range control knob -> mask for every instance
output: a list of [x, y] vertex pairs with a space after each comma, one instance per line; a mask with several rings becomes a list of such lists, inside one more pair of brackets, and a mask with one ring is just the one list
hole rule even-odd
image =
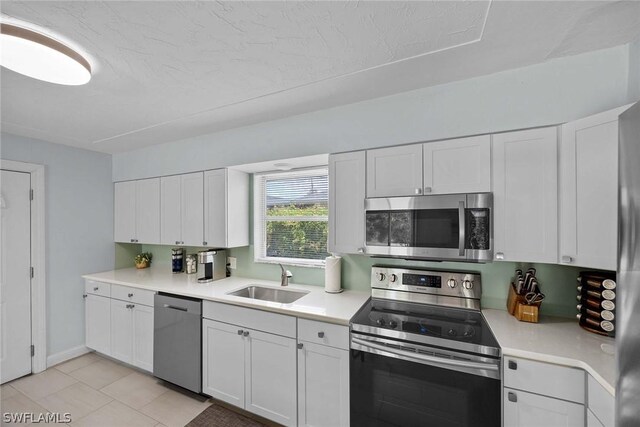
[[464, 289], [465, 289], [469, 290], [473, 288], [473, 282], [469, 280], [464, 280], [462, 284], [463, 284]]
[[387, 276], [383, 273], [381, 272], [377, 272], [379, 273], [376, 273], [376, 277], [378, 281], [383, 281], [386, 277]]
[[394, 283], [398, 280], [398, 276], [395, 274], [391, 274], [389, 277], [389, 281], [392, 283]]
[[376, 323], [380, 326], [385, 326], [385, 322], [384, 318], [380, 318], [378, 319], [377, 319]]
[[453, 289], [454, 288], [457, 286], [457, 283], [455, 279], [453, 278], [452, 278], [447, 281], [447, 283], [448, 287]]
[[393, 320], [390, 320], [389, 323], [389, 327], [394, 328], [396, 328], [398, 324], [397, 321]]

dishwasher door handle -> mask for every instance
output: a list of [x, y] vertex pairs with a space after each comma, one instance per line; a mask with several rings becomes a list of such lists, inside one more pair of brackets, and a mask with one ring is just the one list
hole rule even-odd
[[176, 306], [168, 304], [163, 304], [163, 307], [175, 310], [184, 311], [182, 312], [187, 312], [188, 310], [187, 308], [181, 307]]

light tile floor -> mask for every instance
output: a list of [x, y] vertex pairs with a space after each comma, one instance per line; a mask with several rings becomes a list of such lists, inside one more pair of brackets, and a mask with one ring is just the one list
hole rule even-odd
[[[27, 412], [37, 414], [51, 412], [63, 413], [67, 412], [71, 414], [71, 426], [79, 426], [132, 427], [136, 426], [163, 427], [184, 426], [210, 405], [210, 401], [200, 401], [168, 387], [150, 375], [100, 356], [94, 353], [90, 353], [50, 368], [41, 373], [15, 380], [0, 387], [0, 405], [2, 414]], [[23, 424], [4, 424], [4, 415], [0, 421], [2, 426], [25, 425]]]

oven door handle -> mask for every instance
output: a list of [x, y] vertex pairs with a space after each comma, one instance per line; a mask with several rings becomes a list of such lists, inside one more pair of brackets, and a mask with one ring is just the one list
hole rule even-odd
[[392, 348], [376, 342], [355, 337], [350, 338], [355, 343], [361, 345], [361, 346], [383, 351], [401, 356], [410, 359], [423, 362], [434, 363], [462, 368], [477, 369], [496, 371], [499, 369], [499, 365], [478, 362], [466, 361], [461, 361], [452, 359], [448, 359], [416, 353], [396, 348]]
[[459, 201], [458, 215], [459, 217], [459, 255], [464, 257], [465, 253], [466, 230], [465, 211], [465, 201]]

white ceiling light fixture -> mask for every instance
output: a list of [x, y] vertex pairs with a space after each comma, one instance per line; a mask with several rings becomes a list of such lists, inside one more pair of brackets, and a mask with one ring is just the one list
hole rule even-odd
[[91, 65], [81, 54], [59, 41], [39, 32], [12, 24], [0, 23], [0, 65], [23, 75], [48, 82], [64, 85], [82, 85], [88, 83], [91, 78]]

